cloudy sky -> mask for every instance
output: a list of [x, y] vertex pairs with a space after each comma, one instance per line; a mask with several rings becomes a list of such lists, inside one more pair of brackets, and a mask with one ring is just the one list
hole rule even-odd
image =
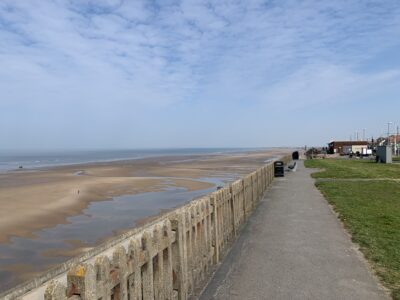
[[228, 1], [53, 0], [0, 0], [0, 149], [56, 148], [238, 147], [296, 145], [322, 145], [332, 139], [349, 139], [357, 131], [376, 137], [387, 131], [385, 122], [392, 121], [400, 125], [400, 4], [399, 0], [271, 1]]

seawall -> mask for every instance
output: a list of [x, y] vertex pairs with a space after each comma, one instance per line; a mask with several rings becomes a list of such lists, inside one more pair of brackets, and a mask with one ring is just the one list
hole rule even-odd
[[[6, 299], [75, 299], [107, 300], [112, 299], [188, 299], [210, 274], [215, 266], [222, 258], [257, 204], [273, 180], [273, 162], [268, 164], [217, 191], [195, 200], [164, 215], [149, 223], [134, 229], [107, 242], [78, 257], [71, 260], [25, 284], [16, 287], [0, 297]], [[283, 157], [283, 161], [288, 162], [289, 157]]]

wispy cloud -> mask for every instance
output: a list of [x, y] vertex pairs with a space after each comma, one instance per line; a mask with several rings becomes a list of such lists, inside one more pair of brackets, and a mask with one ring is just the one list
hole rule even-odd
[[[397, 0], [389, 1], [259, 1], [255, 0], [195, 1], [56, 0], [52, 1], [38, 0], [27, 1], [1, 0], [0, 8], [0, 108], [7, 112], [1, 125], [12, 127], [11, 114], [18, 115], [22, 106], [29, 120], [29, 112], [36, 114], [42, 107], [51, 113], [51, 108], [80, 113], [90, 113], [96, 107], [101, 115], [114, 111], [119, 118], [128, 110], [150, 110], [160, 110], [190, 103], [187, 113], [191, 113], [190, 104], [217, 103], [233, 110], [249, 106], [278, 110], [308, 107], [319, 103], [330, 105], [347, 101], [355, 101], [383, 93], [388, 97], [394, 97], [400, 90], [395, 84], [399, 79], [400, 64], [390, 64], [390, 57], [382, 57], [387, 49], [400, 49], [400, 4]], [[371, 63], [379, 56], [385, 68], [376, 68]]]

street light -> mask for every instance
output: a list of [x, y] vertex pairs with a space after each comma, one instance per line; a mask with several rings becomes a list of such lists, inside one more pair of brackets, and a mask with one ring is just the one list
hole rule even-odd
[[387, 122], [388, 127], [387, 136], [387, 145], [391, 146], [390, 145], [389, 137], [390, 135], [390, 125], [394, 123], [392, 122]]
[[397, 130], [396, 134], [394, 138], [394, 150], [396, 157], [398, 154], [398, 152], [397, 141], [398, 143], [397, 139], [399, 135], [399, 126], [397, 126]]

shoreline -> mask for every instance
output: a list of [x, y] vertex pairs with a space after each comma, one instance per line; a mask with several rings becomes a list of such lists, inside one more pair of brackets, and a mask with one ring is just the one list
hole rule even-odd
[[282, 149], [273, 151], [248, 151], [241, 153], [190, 155], [182, 156], [176, 155], [117, 161], [79, 164], [41, 168], [37, 170], [20, 170], [13, 172], [0, 174], [0, 204], [2, 208], [0, 212], [0, 243], [9, 242], [10, 238], [31, 236], [33, 232], [59, 224], [65, 224], [66, 218], [81, 213], [91, 202], [100, 201], [123, 195], [133, 195], [148, 192], [160, 191], [167, 186], [163, 181], [172, 177], [183, 179], [172, 179], [175, 185], [191, 190], [197, 190], [207, 188], [209, 184], [195, 181], [202, 177], [215, 176], [219, 173], [234, 173], [243, 174], [263, 164], [264, 160], [282, 152]]
[[[148, 230], [152, 242], [155, 236], [159, 236], [159, 230], [165, 226], [171, 229], [165, 221], [180, 222], [188, 215], [192, 214], [197, 211], [197, 215], [204, 217], [204, 220], [196, 218], [189, 218], [188, 221], [194, 224], [198, 224], [197, 227], [206, 222], [207, 213], [212, 218], [211, 211], [203, 209], [211, 204], [211, 199], [198, 194], [198, 197], [191, 197], [191, 199], [198, 199], [188, 202], [184, 202], [171, 212], [161, 211], [161, 216], [151, 220], [146, 221], [144, 225], [140, 225], [108, 240], [108, 241], [88, 250], [80, 255], [61, 263], [40, 275], [31, 274], [34, 278], [27, 282], [19, 284], [9, 285], [8, 291], [1, 294], [3, 296], [7, 294], [11, 295], [20, 296], [30, 291], [29, 297], [40, 298], [45, 292], [46, 286], [43, 284], [56, 277], [64, 282], [65, 277], [71, 265], [86, 262], [94, 263], [95, 256], [100, 255], [105, 252], [107, 256], [111, 258], [118, 254], [114, 250], [119, 249], [121, 242], [126, 251], [131, 238], [135, 236], [140, 239], [144, 230]], [[273, 170], [273, 159], [278, 157], [270, 157], [267, 164], [264, 164], [265, 158], [259, 157], [257, 160], [251, 159], [252, 163], [261, 163], [261, 166], [252, 171], [248, 169], [246, 173], [238, 176], [238, 178], [228, 177], [226, 181], [217, 180], [218, 183], [227, 182], [234, 182], [232, 191], [227, 185], [219, 192], [213, 189], [206, 192], [207, 194], [212, 193], [229, 193], [231, 199], [238, 195], [246, 190], [249, 208], [254, 206], [253, 202], [257, 202], [259, 193], [266, 188], [272, 180]], [[86, 246], [79, 242], [64, 238], [68, 245], [71, 245]], [[237, 202], [234, 207], [244, 216], [247, 214], [240, 206]], [[123, 203], [119, 201], [114, 206], [120, 211], [124, 208]], [[233, 211], [220, 208], [228, 214], [236, 214]], [[167, 236], [171, 238], [170, 242], [174, 243], [172, 232]], [[212, 255], [211, 249], [206, 251], [207, 255]], [[157, 199], [157, 194], [148, 200]], [[45, 235], [46, 240], [54, 236]], [[141, 200], [140, 205], [148, 205]], [[129, 219], [132, 215], [128, 212]], [[242, 187], [241, 191], [239, 191], [238, 187]], [[187, 196], [185, 200], [191, 200]], [[103, 226], [97, 226], [98, 230]], [[199, 213], [200, 211], [205, 212], [205, 214]], [[251, 162], [247, 158], [246, 162]], [[33, 260], [29, 258], [29, 263]], [[226, 204], [229, 201], [227, 197]], [[255, 194], [257, 198], [253, 198]]]
[[[149, 221], [172, 209], [179, 200], [179, 206], [186, 201], [194, 198], [224, 182], [228, 182], [251, 172], [272, 158], [282, 154], [282, 151], [274, 152], [259, 152], [215, 155], [173, 156], [113, 162], [105, 162], [52, 167], [34, 171], [22, 171], [6, 174], [0, 174], [0, 204], [3, 208], [0, 212], [0, 255], [4, 259], [0, 266], [3, 271], [2, 278], [11, 284], [10, 280], [20, 282], [37, 272], [41, 272], [57, 261], [85, 251], [100, 241], [112, 238], [116, 232], [124, 232]], [[83, 226], [84, 232], [71, 235], [70, 231], [77, 226]], [[103, 216], [110, 218], [112, 223], [106, 223], [102, 221]], [[25, 248], [30, 254], [31, 258], [25, 261]], [[97, 225], [86, 227], [86, 221]], [[121, 208], [124, 212], [124, 217], [118, 213]], [[115, 232], [110, 232], [108, 228], [115, 228]], [[125, 225], [118, 225], [124, 219]], [[75, 222], [83, 219], [84, 223]]]
[[[136, 149], [131, 151], [162, 151], [187, 150], [190, 152], [186, 153], [165, 154], [149, 155], [145, 155], [128, 158], [110, 158], [95, 160], [91, 160], [79, 162], [64, 163], [56, 164], [58, 163], [24, 167], [20, 169], [18, 167], [14, 169], [0, 169], [0, 174], [7, 174], [16, 172], [31, 171], [33, 172], [43, 170], [68, 167], [97, 165], [98, 164], [103, 164], [134, 161], [139, 160], [152, 159], [150, 160], [178, 157], [191, 157], [212, 155], [210, 156], [242, 154], [245, 153], [262, 152], [280, 150], [289, 148], [273, 147], [269, 147], [265, 148], [205, 148], [203, 150], [215, 150], [215, 151], [195, 153], [188, 150], [202, 150], [203, 148], [186, 148], [156, 149]], [[94, 150], [82, 150], [83, 153], [98, 152]], [[103, 150], [106, 152], [115, 150]], [[80, 150], [71, 152], [81, 152]], [[48, 152], [51, 154], [54, 152]]]
[[275, 151], [258, 152], [253, 151], [241, 153], [193, 155], [185, 156], [165, 156], [140, 159], [80, 164], [42, 168], [34, 171], [26, 170], [0, 174], [0, 204], [2, 208], [0, 212], [0, 244], [9, 241], [11, 237], [26, 237], [38, 230], [66, 222], [66, 218], [81, 213], [91, 202], [100, 201], [123, 195], [133, 195], [148, 192], [160, 191], [167, 186], [163, 181], [171, 177], [178, 177], [183, 179], [168, 179], [178, 186], [191, 190], [205, 189], [211, 185], [204, 183], [199, 183], [196, 179], [220, 173], [245, 173], [239, 168], [251, 169], [260, 165], [265, 158], [273, 156]]

